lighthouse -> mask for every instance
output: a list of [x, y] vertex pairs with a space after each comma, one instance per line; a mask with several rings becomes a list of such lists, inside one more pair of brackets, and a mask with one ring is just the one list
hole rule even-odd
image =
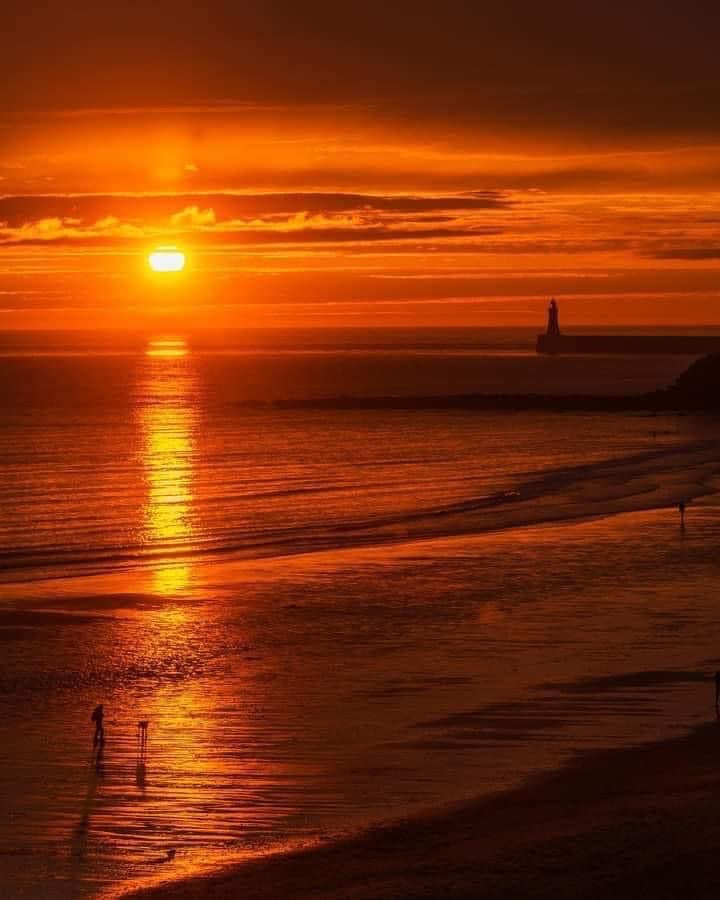
[[553, 298], [550, 302], [548, 310], [548, 322], [546, 334], [549, 337], [559, 337], [561, 333], [559, 325], [559, 315], [557, 301]]

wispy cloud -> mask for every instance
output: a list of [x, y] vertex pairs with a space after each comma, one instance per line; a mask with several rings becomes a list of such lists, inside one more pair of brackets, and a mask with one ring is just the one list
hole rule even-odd
[[[189, 199], [169, 196], [7, 196], [0, 199], [0, 244], [21, 244], [58, 242], [93, 245], [144, 241], [149, 239], [182, 240], [197, 244], [249, 244], [391, 241], [469, 237], [499, 233], [498, 225], [484, 222], [489, 213], [510, 207], [508, 201], [494, 196], [424, 197], [306, 194], [241, 196], [229, 194], [203, 197], [178, 209], [178, 200]], [[33, 213], [50, 209], [56, 214], [33, 217]]]
[[213, 226], [216, 222], [216, 215], [214, 209], [210, 208], [204, 209], [200, 209], [196, 204], [171, 215], [170, 222], [172, 225], [180, 228]]
[[720, 260], [720, 244], [714, 246], [686, 247], [671, 248], [646, 252], [647, 256], [653, 259], [660, 260], [674, 260], [697, 261]]
[[147, 237], [146, 230], [136, 225], [122, 222], [114, 216], [107, 216], [90, 224], [83, 224], [81, 219], [70, 217], [48, 217], [24, 223], [16, 228], [0, 224], [0, 243], [13, 244], [47, 243], [62, 241], [78, 241], [103, 239], [122, 240], [135, 240]]

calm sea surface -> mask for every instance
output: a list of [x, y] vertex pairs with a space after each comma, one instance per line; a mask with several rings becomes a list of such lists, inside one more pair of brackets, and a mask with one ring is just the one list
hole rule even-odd
[[[0, 895], [4, 897], [79, 897], [190, 872], [501, 789], [568, 760], [576, 751], [653, 739], [688, 728], [712, 713], [712, 690], [706, 679], [720, 656], [720, 615], [717, 611], [720, 461], [718, 425], [705, 417], [445, 412], [277, 410], [270, 401], [292, 397], [521, 391], [623, 393], [665, 385], [690, 363], [687, 358], [537, 358], [521, 332], [420, 332], [397, 334], [276, 335], [214, 342], [171, 335], [121, 337], [17, 335], [0, 339]], [[93, 754], [90, 712], [104, 702], [107, 738], [101, 754]], [[680, 533], [675, 506], [690, 497], [688, 528]], [[148, 752], [137, 749], [138, 720], [149, 720]]]

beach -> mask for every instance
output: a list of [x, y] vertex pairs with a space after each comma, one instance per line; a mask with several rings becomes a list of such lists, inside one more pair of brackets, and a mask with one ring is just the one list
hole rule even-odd
[[[192, 900], [244, 897], [250, 900], [281, 897], [368, 900], [432, 897], [463, 898], [638, 898], [712, 898], [720, 888], [720, 869], [716, 863], [720, 834], [716, 802], [720, 785], [720, 727], [715, 721], [682, 738], [628, 749], [583, 755], [561, 771], [534, 780], [522, 787], [446, 813], [374, 829], [358, 837], [306, 851], [253, 862], [219, 873], [132, 893], [134, 900]], [[712, 683], [702, 686], [711, 702]]]
[[[73, 900], [132, 890], [158, 878], [175, 881], [369, 833], [381, 822], [413, 822], [533, 784], [584, 755], [679, 737], [705, 723], [720, 641], [716, 596], [720, 460], [714, 418], [708, 415], [460, 410], [291, 410], [240, 403], [294, 372], [288, 393], [302, 383], [305, 396], [324, 396], [327, 378], [359, 396], [372, 396], [378, 359], [393, 393], [409, 395], [417, 378], [452, 370], [460, 391], [478, 382], [559, 390], [565, 360], [540, 360], [518, 347], [373, 349], [216, 351], [151, 342], [142, 350], [20, 350], [0, 358], [0, 374], [22, 390], [2, 397], [0, 516], [0, 878], [9, 897]], [[582, 390], [645, 390], [679, 361], [651, 359], [639, 380], [636, 360], [620, 359], [583, 373]], [[93, 749], [91, 712], [103, 702], [105, 744]], [[138, 745], [138, 721], [148, 721], [147, 746]], [[686, 529], [679, 527], [678, 502], [687, 502]]]

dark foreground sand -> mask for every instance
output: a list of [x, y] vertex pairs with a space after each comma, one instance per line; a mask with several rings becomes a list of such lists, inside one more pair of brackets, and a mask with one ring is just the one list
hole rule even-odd
[[244, 898], [342, 898], [348, 900], [375, 898], [639, 898], [720, 898], [720, 725], [712, 723], [686, 738], [647, 746], [586, 756], [570, 767], [527, 786], [448, 813], [374, 830], [354, 839], [293, 854], [256, 861], [213, 876], [146, 891], [133, 896], [147, 898]]

